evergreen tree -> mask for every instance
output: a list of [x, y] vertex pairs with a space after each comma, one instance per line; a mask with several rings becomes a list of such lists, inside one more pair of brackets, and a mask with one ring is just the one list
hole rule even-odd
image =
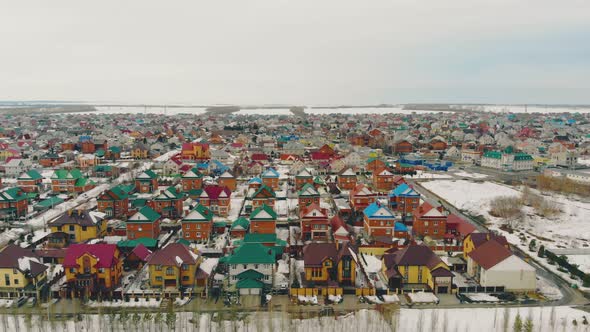
[[516, 332], [523, 332], [523, 323], [520, 315], [519, 312], [515, 318], [515, 319], [513, 327], [513, 331]]

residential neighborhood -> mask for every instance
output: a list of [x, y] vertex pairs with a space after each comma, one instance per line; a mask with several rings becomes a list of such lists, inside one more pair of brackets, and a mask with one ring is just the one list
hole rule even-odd
[[[481, 215], [452, 202], [462, 200], [463, 182], [473, 186], [496, 183], [516, 191], [523, 186], [542, 190], [540, 181], [570, 181], [583, 190], [590, 167], [590, 124], [587, 113], [534, 114], [523, 113], [447, 112], [386, 113], [360, 118], [353, 114], [266, 115], [262, 109], [258, 115], [220, 114], [178, 114], [163, 121], [160, 114], [91, 113], [3, 117], [2, 149], [5, 153], [0, 199], [2, 216], [0, 263], [6, 271], [0, 293], [10, 303], [80, 300], [85, 305], [102, 306], [135, 302], [160, 305], [220, 300], [226, 307], [247, 303], [264, 306], [274, 302], [298, 306], [388, 303], [411, 306], [415, 304], [458, 305], [508, 303], [549, 303], [561, 299], [549, 291], [564, 287], [560, 275], [538, 262], [538, 247], [543, 243], [545, 256], [565, 250], [586, 250], [567, 241], [554, 248], [532, 229], [515, 240], [506, 220], [498, 229], [481, 220]], [[573, 274], [579, 289], [589, 288], [583, 264]], [[443, 184], [454, 190], [446, 194], [439, 186]], [[240, 130], [231, 129], [240, 122]]]

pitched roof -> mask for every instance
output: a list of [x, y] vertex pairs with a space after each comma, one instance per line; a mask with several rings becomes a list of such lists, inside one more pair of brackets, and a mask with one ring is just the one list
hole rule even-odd
[[96, 226], [98, 222], [104, 220], [107, 214], [100, 212], [96, 211], [78, 210], [71, 210], [67, 212], [69, 213], [64, 213], [56, 219], [49, 223], [49, 226], [76, 225], [85, 226]]
[[344, 256], [351, 256], [356, 262], [356, 249], [348, 242], [343, 242], [338, 249], [337, 243], [309, 243], [303, 248], [304, 260], [305, 266], [321, 266], [325, 259], [331, 259], [336, 265]]
[[148, 169], [149, 170], [146, 170], [137, 176], [136, 179], [142, 180], [146, 180], [157, 179], [158, 176], [153, 171]]
[[418, 197], [421, 195], [418, 193], [406, 183], [403, 183], [399, 185], [396, 188], [391, 191], [390, 196], [401, 197], [399, 196], [410, 197]]
[[384, 218], [389, 219], [394, 218], [394, 216], [393, 212], [386, 207], [387, 206], [382, 205], [377, 202], [373, 202], [373, 203], [366, 207], [363, 211], [363, 213], [366, 217], [371, 218]]
[[227, 257], [225, 261], [229, 264], [246, 264], [251, 263], [274, 264], [276, 261], [272, 249], [267, 247], [259, 243], [243, 243], [241, 246], [235, 249], [233, 254]]
[[191, 178], [196, 179], [201, 178], [203, 177], [202, 173], [197, 169], [199, 168], [193, 168], [191, 169], [182, 175], [182, 178]]
[[493, 240], [486, 242], [474, 250], [467, 255], [476, 262], [480, 266], [486, 270], [488, 270], [512, 255], [511, 251], [499, 243]]
[[261, 178], [278, 178], [280, 175], [273, 167], [269, 168], [261, 174]]
[[165, 201], [170, 200], [175, 200], [182, 199], [183, 197], [182, 193], [173, 186], [171, 186], [161, 192], [159, 195], [155, 197], [155, 200]]
[[189, 214], [182, 219], [182, 223], [188, 222], [192, 223], [193, 222], [209, 222], [211, 221], [213, 217], [213, 213], [206, 207], [200, 204], [198, 204]]
[[144, 206], [144, 207], [127, 220], [127, 222], [149, 222], [153, 223], [161, 217], [162, 216], [148, 206]]
[[241, 217], [239, 218], [233, 222], [230, 228], [232, 230], [248, 230], [250, 223], [250, 222], [247, 218], [243, 217]]
[[0, 268], [10, 268], [17, 269], [25, 274], [29, 274], [34, 277], [44, 272], [47, 268], [41, 261], [40, 257], [30, 249], [26, 249], [10, 243], [5, 249], [0, 252]]
[[394, 253], [395, 257], [394, 260], [396, 265], [421, 266], [426, 266], [430, 269], [434, 268], [437, 265], [443, 261], [428, 247], [424, 245], [414, 245], [412, 244], [407, 247]]
[[318, 196], [320, 195], [318, 191], [316, 190], [314, 186], [309, 183], [306, 183], [298, 193], [299, 196]]
[[137, 257], [143, 261], [147, 261], [147, 260], [152, 253], [149, 249], [148, 249], [141, 243], [139, 243], [131, 252], [131, 253], [136, 255]]
[[206, 186], [201, 194], [200, 197], [213, 199], [226, 198], [230, 198], [231, 196], [231, 191], [228, 187], [224, 186], [214, 185], [210, 185], [212, 186]]
[[350, 192], [351, 197], [358, 196], [374, 196], [375, 194], [367, 187], [363, 184], [357, 184], [355, 188]]
[[266, 221], [264, 220], [274, 221], [277, 219], [277, 215], [275, 211], [269, 206], [265, 204], [263, 204], [263, 205], [259, 207], [252, 212], [250, 216], [250, 220], [253, 221]]
[[97, 258], [98, 261], [96, 267], [99, 268], [109, 268], [117, 264], [118, 260], [115, 256], [117, 245], [113, 244], [71, 244], [66, 250], [66, 256], [63, 265], [65, 267], [79, 267], [75, 260], [86, 253], [87, 253]]
[[18, 180], [38, 180], [43, 179], [43, 178], [39, 172], [35, 170], [28, 170], [28, 171], [21, 174], [17, 179]]
[[155, 251], [150, 257], [147, 263], [149, 265], [179, 266], [183, 264], [193, 265], [197, 263], [198, 255], [190, 250], [190, 248], [183, 244], [179, 243], [170, 243], [165, 246], [159, 250]]

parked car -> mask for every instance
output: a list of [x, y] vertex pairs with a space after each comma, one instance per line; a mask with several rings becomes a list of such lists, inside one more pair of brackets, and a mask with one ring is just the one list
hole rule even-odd
[[20, 307], [25, 303], [27, 302], [27, 298], [26, 296], [22, 296], [13, 302], [13, 307], [17, 307], [16, 308]]
[[28, 307], [33, 307], [36, 303], [36, 298], [34, 297], [30, 297], [27, 301], [26, 303]]

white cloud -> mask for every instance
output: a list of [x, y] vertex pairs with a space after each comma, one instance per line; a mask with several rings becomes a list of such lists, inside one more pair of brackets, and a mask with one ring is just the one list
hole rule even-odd
[[[552, 88], [549, 72], [557, 78], [556, 82], [567, 81], [571, 87], [588, 87], [585, 78], [576, 69], [588, 68], [588, 60], [575, 66], [546, 72], [542, 63], [521, 67], [504, 54], [500, 61], [492, 56], [486, 59], [480, 44], [498, 45], [508, 48], [505, 53], [510, 55], [510, 43], [499, 43], [512, 38], [523, 40], [531, 38], [542, 44], [544, 36], [559, 31], [590, 32], [590, 1], [569, 1], [567, 7], [563, 2], [542, 0], [450, 1], [315, 1], [311, 0], [289, 1], [119, 1], [107, 0], [91, 2], [54, 0], [33, 2], [17, 1], [4, 4], [0, 16], [0, 38], [3, 44], [0, 65], [0, 99], [49, 99], [149, 102], [236, 103], [347, 103], [397, 102], [441, 100], [446, 95], [468, 98], [459, 91], [467, 85], [478, 95], [486, 97], [486, 89], [504, 79], [508, 88], [513, 81], [518, 88], [537, 88], [539, 78], [545, 81], [541, 88]], [[481, 62], [472, 68], [461, 64], [475, 59]], [[585, 95], [566, 95], [578, 103]], [[559, 65], [560, 58], [557, 54], [551, 59]], [[565, 96], [556, 94], [553, 99], [558, 101]], [[547, 45], [546, 51], [550, 53], [552, 45]]]

